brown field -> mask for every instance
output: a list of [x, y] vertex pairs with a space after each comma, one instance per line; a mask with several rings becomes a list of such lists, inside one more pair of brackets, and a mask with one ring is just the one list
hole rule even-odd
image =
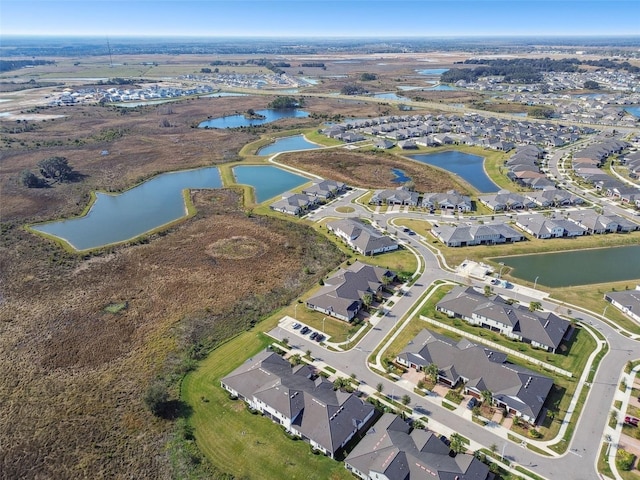
[[[185, 351], [205, 351], [299, 296], [344, 258], [331, 242], [303, 225], [273, 218], [246, 215], [240, 197], [233, 190], [200, 191], [193, 193], [197, 215], [144, 241], [82, 256], [66, 253], [59, 245], [26, 232], [22, 227], [28, 222], [78, 214], [85, 208], [92, 190], [122, 190], [155, 173], [237, 160], [240, 148], [264, 132], [317, 125], [318, 119], [292, 119], [273, 126], [232, 131], [195, 129], [192, 125], [210, 116], [265, 107], [270, 97], [239, 97], [226, 99], [201, 99], [125, 111], [112, 107], [61, 107], [41, 109], [43, 113], [66, 116], [55, 121], [19, 123], [3, 120], [0, 165], [1, 216], [0, 257], [0, 463], [1, 478], [170, 478], [172, 455], [165, 449], [175, 426], [151, 415], [143, 403], [143, 394], [157, 375], [166, 380], [174, 399], [185, 362]], [[19, 174], [25, 167], [35, 171], [37, 162], [54, 155], [65, 156], [80, 176], [77, 182], [55, 184], [51, 188], [29, 189], [19, 184]], [[367, 106], [309, 99], [309, 111], [364, 115], [371, 114]], [[172, 127], [159, 127], [161, 119], [168, 118]], [[113, 314], [106, 308], [119, 305]]]
[[419, 163], [383, 152], [376, 152], [372, 151], [364, 153], [333, 149], [324, 151], [312, 151], [283, 154], [278, 157], [278, 162], [308, 171], [315, 174], [343, 182], [353, 186], [365, 188], [395, 188], [399, 185], [393, 182], [394, 176], [390, 170], [394, 168], [402, 169], [414, 182], [417, 191], [427, 192], [442, 191], [454, 188], [461, 192], [468, 193], [468, 188], [458, 182], [450, 175], [444, 172]]
[[[263, 315], [291, 301], [343, 258], [333, 245], [307, 227], [268, 217], [247, 217], [239, 206], [240, 198], [233, 190], [198, 191], [192, 195], [199, 214], [142, 245], [123, 247], [86, 259], [65, 254], [56, 246], [14, 227], [4, 230], [0, 254], [4, 276], [0, 317], [0, 397], [3, 405], [0, 411], [0, 463], [4, 478], [169, 478], [169, 461], [164, 450], [172, 424], [153, 417], [142, 403], [143, 393], [155, 375], [168, 376], [179, 362], [180, 352], [192, 345], [204, 344], [210, 346], [250, 326]], [[104, 309], [113, 303], [124, 303], [127, 307], [115, 314]]]

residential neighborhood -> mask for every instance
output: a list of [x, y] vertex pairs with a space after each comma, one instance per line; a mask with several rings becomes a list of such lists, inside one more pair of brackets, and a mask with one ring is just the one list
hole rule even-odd
[[534, 310], [526, 306], [505, 299], [499, 295], [487, 295], [473, 287], [456, 286], [436, 305], [436, 310], [445, 314], [451, 318], [460, 318], [473, 325], [477, 325], [500, 333], [514, 340], [524, 342], [553, 353], [557, 352], [563, 342], [569, 339], [573, 332], [570, 322], [557, 316], [553, 313]]
[[507, 414], [517, 416], [532, 424], [542, 420], [543, 405], [553, 386], [553, 380], [506, 361], [506, 355], [472, 343], [465, 339], [458, 342], [449, 338], [424, 329], [411, 342], [397, 357], [396, 361], [403, 366], [420, 371], [432, 363], [438, 367], [438, 380], [452, 387], [463, 384], [464, 392], [481, 399], [484, 391], [490, 391], [493, 404], [504, 409]]
[[306, 306], [311, 309], [347, 322], [353, 321], [363, 307], [373, 302], [375, 298], [381, 296], [385, 286], [390, 285], [396, 278], [395, 273], [385, 269], [365, 264], [358, 261], [344, 269], [341, 269], [327, 279], [317, 293], [306, 300]]

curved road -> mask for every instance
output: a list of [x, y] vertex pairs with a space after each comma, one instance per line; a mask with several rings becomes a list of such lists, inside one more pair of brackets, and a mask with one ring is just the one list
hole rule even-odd
[[[348, 375], [354, 373], [361, 382], [372, 386], [382, 382], [386, 394], [393, 392], [396, 400], [406, 394], [410, 395], [412, 407], [419, 405], [423, 413], [433, 420], [484, 446], [497, 445], [508, 459], [543, 477], [587, 480], [600, 478], [596, 470], [597, 457], [604, 439], [604, 433], [621, 373], [627, 361], [640, 356], [640, 345], [634, 340], [622, 335], [614, 328], [592, 315], [580, 312], [580, 319], [600, 331], [607, 339], [609, 351], [602, 361], [593, 382], [589, 387], [589, 393], [566, 453], [559, 457], [548, 457], [537, 454], [492, 432], [490, 428], [478, 425], [426, 399], [375, 373], [368, 368], [368, 357], [386, 337], [399, 320], [412, 310], [431, 284], [437, 280], [459, 281], [456, 274], [442, 269], [434, 253], [414, 236], [410, 236], [390, 225], [391, 219], [414, 216], [399, 212], [382, 214], [374, 213], [351, 201], [362, 193], [354, 191], [311, 215], [311, 219], [330, 217], [353, 216], [336, 212], [335, 208], [341, 206], [355, 207], [360, 216], [369, 218], [383, 228], [396, 232], [399, 239], [407, 243], [424, 260], [424, 268], [418, 279], [397, 301], [389, 312], [350, 350], [343, 352], [330, 351], [303, 337], [296, 336], [292, 342], [303, 350], [310, 350], [315, 358]], [[563, 307], [546, 299], [541, 301], [545, 309], [556, 310]], [[530, 298], [520, 294], [521, 302], [540, 301], [540, 298]], [[478, 280], [471, 282], [480, 286], [486, 285]]]

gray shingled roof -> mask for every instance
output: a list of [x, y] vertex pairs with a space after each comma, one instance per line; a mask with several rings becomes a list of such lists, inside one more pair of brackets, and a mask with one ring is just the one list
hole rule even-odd
[[451, 480], [455, 478], [462, 480], [486, 480], [489, 475], [489, 468], [470, 454], [458, 454], [453, 458], [449, 456], [449, 448], [431, 432], [418, 429], [412, 430], [400, 417], [386, 412], [366, 434], [345, 460], [346, 464], [368, 475], [377, 472], [384, 474], [390, 480], [406, 480], [430, 478], [437, 480]]
[[460, 317], [472, 318], [474, 314], [491, 319], [512, 327], [514, 331], [527, 340], [536, 342], [557, 349], [571, 324], [567, 321], [550, 312], [530, 312], [527, 306], [516, 304], [508, 305], [505, 299], [498, 295], [488, 296], [472, 287], [459, 286], [454, 288], [438, 303], [436, 307], [454, 312]]
[[[471, 343], [467, 339], [458, 342], [425, 329], [403, 350], [399, 357], [419, 365], [437, 364], [441, 375], [453, 382], [457, 382], [459, 376], [465, 379], [468, 387], [473, 387], [480, 391], [487, 389], [492, 392], [493, 398], [533, 419], [537, 418], [553, 385], [552, 379], [538, 374], [522, 367], [505, 362], [506, 355]], [[421, 358], [423, 363], [414, 361]]]
[[351, 394], [333, 389], [333, 384], [322, 377], [312, 381], [309, 377], [313, 372], [310, 366], [292, 367], [290, 363], [274, 352], [263, 351], [223, 378], [221, 382], [249, 399], [255, 397], [293, 420], [293, 425], [305, 436], [318, 443], [328, 451], [335, 453], [353, 431], [355, 427], [371, 414], [374, 407]]

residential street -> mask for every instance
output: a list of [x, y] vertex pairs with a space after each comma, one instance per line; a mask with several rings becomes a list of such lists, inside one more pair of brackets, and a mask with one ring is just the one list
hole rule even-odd
[[[290, 345], [303, 351], [310, 350], [317, 361], [325, 363], [337, 370], [339, 375], [346, 376], [354, 374], [362, 384], [361, 389], [371, 389], [382, 382], [384, 393], [398, 400], [407, 393], [411, 399], [410, 406], [430, 418], [428, 426], [439, 433], [457, 432], [472, 440], [472, 447], [496, 445], [511, 462], [525, 467], [538, 475], [548, 478], [587, 479], [599, 479], [596, 469], [597, 456], [606, 434], [615, 434], [607, 425], [614, 396], [620, 380], [620, 375], [627, 361], [640, 357], [640, 347], [637, 341], [622, 334], [595, 316], [572, 306], [573, 315], [588, 326], [597, 329], [608, 339], [609, 351], [602, 361], [593, 383], [588, 386], [589, 394], [566, 453], [558, 457], [544, 456], [506, 439], [507, 430], [499, 426], [481, 426], [403, 387], [403, 382], [393, 382], [380, 375], [368, 365], [368, 357], [377, 348], [400, 319], [409, 313], [415, 315], [420, 308], [417, 303], [435, 280], [462, 281], [461, 275], [449, 269], [441, 268], [436, 256], [417, 235], [410, 236], [392, 227], [392, 220], [416, 216], [424, 219], [424, 215], [397, 212], [382, 214], [372, 213], [360, 205], [351, 201], [363, 193], [355, 190], [311, 215], [314, 220], [324, 217], [359, 216], [370, 219], [381, 227], [387, 229], [410, 247], [424, 263], [424, 268], [418, 279], [403, 295], [396, 297], [392, 308], [365, 336], [353, 341], [350, 349], [343, 352], [330, 351], [292, 330], [275, 329], [270, 334], [280, 338], [286, 335], [290, 341]], [[548, 299], [544, 293], [515, 285], [519, 302], [541, 301], [543, 308], [566, 314], [566, 309]], [[349, 206], [357, 209], [357, 213], [341, 214], [334, 209], [340, 206]], [[464, 281], [482, 288], [487, 283], [464, 276]], [[513, 288], [508, 291], [495, 287], [495, 292], [513, 295]], [[553, 444], [561, 439], [558, 438], [546, 443]]]

